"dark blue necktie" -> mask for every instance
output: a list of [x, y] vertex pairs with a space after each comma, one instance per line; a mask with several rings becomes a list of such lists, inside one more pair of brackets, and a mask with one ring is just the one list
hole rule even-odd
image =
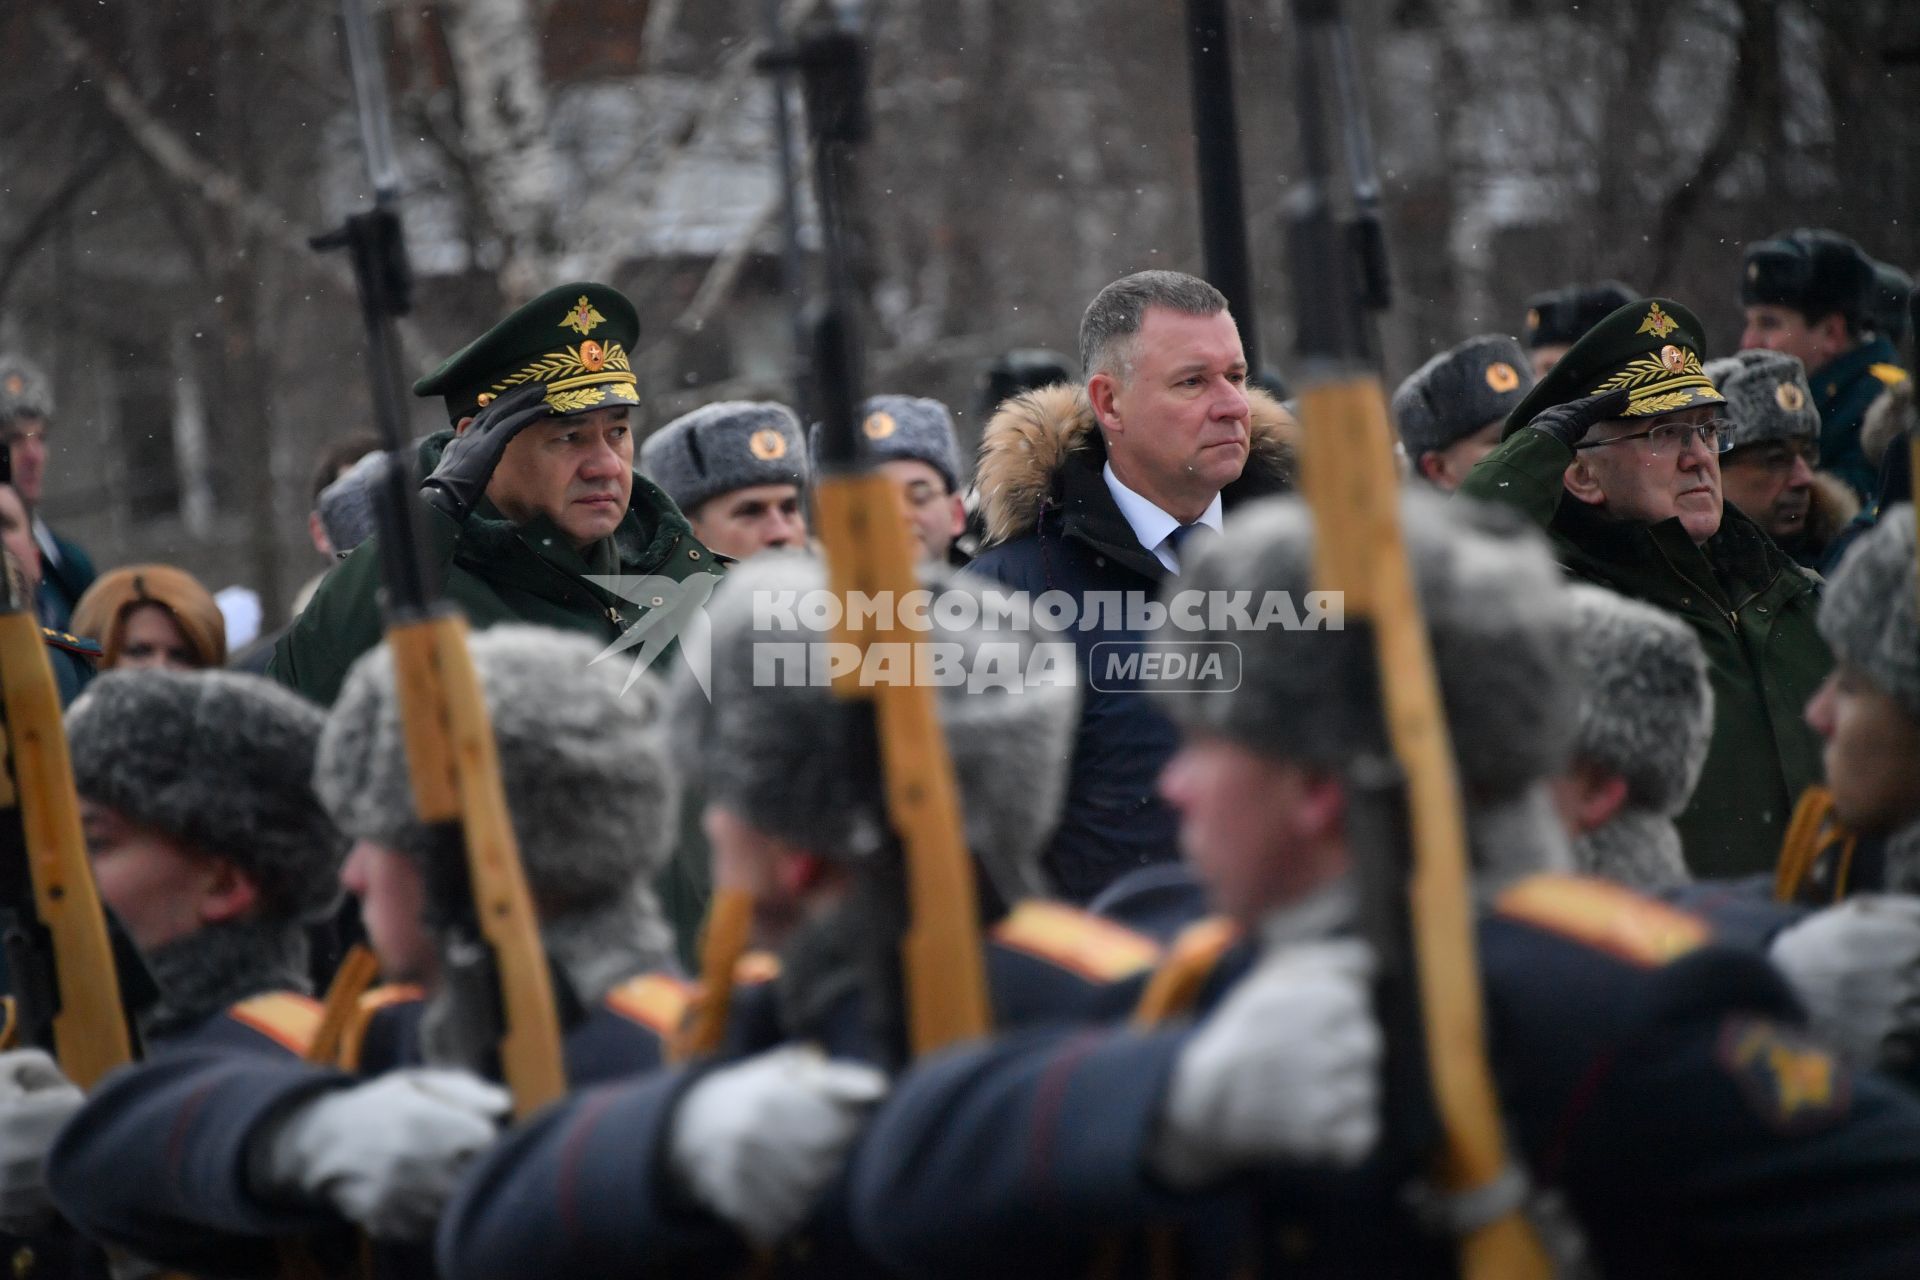
[[1217, 532], [1210, 526], [1197, 522], [1180, 525], [1167, 535], [1167, 542], [1174, 556], [1177, 565], [1184, 569], [1188, 562], [1185, 549], [1190, 539], [1196, 552], [1204, 548], [1208, 539]]

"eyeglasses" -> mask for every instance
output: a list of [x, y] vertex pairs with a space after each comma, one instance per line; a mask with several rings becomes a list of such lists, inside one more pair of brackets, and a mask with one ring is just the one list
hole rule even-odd
[[1651, 449], [1657, 453], [1679, 452], [1696, 436], [1709, 453], [1723, 454], [1732, 446], [1733, 423], [1716, 418], [1701, 424], [1666, 423], [1642, 432], [1601, 440], [1585, 442], [1573, 446], [1578, 451], [1646, 439]]

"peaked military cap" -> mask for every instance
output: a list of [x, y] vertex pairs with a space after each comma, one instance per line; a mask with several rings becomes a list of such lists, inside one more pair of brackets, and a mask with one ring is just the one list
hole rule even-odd
[[1837, 312], [1855, 325], [1863, 318], [1873, 289], [1873, 263], [1852, 240], [1831, 231], [1803, 228], [1747, 246], [1742, 292], [1742, 305], [1783, 305], [1798, 310], [1813, 320]]
[[531, 381], [547, 385], [546, 403], [553, 415], [562, 416], [640, 402], [629, 356], [640, 330], [634, 305], [618, 291], [598, 283], [572, 283], [556, 287], [520, 307], [413, 385], [415, 395], [443, 397], [450, 422], [473, 415], [500, 394]]
[[1896, 346], [1905, 339], [1910, 327], [1908, 304], [1914, 288], [1914, 280], [1908, 273], [1889, 263], [1874, 261], [1873, 266], [1874, 277], [1871, 296], [1866, 313], [1866, 324]]
[[1621, 417], [1649, 417], [1703, 405], [1718, 405], [1726, 402], [1702, 368], [1704, 341], [1702, 324], [1688, 308], [1669, 299], [1653, 298], [1632, 302], [1611, 313], [1584, 335], [1509, 414], [1501, 436], [1508, 438], [1544, 409], [1622, 387], [1629, 391], [1629, 403]]
[[1529, 349], [1552, 345], [1572, 345], [1601, 320], [1620, 307], [1635, 300], [1639, 296], [1624, 284], [1613, 280], [1589, 285], [1573, 285], [1533, 295], [1528, 301], [1523, 336]]
[[1443, 449], [1503, 418], [1524, 397], [1534, 380], [1524, 352], [1514, 339], [1505, 335], [1482, 335], [1470, 338], [1447, 351], [1435, 355], [1399, 385], [1392, 399], [1393, 417], [1410, 456], [1416, 459], [1424, 452]]

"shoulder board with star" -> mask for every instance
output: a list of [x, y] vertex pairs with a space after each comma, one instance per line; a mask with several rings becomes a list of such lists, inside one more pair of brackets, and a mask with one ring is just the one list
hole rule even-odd
[[991, 931], [991, 937], [1000, 944], [1041, 959], [1095, 982], [1113, 982], [1132, 977], [1158, 964], [1162, 949], [1150, 938], [1066, 904], [1042, 901], [1025, 901], [1017, 905]]
[[1898, 366], [1890, 363], [1876, 362], [1869, 366], [1869, 373], [1883, 384], [1893, 386], [1908, 380], [1908, 374]]
[[97, 641], [81, 637], [54, 628], [42, 627], [43, 638], [50, 647], [58, 648], [74, 654], [87, 660], [96, 662], [103, 656], [103, 649]]
[[609, 1009], [630, 1021], [650, 1029], [664, 1040], [679, 1034], [697, 990], [692, 983], [664, 974], [642, 974], [619, 984], [608, 993], [603, 1002]]
[[306, 996], [291, 992], [271, 992], [247, 999], [229, 1008], [226, 1016], [268, 1037], [297, 1056], [303, 1056], [322, 1020], [323, 1010], [318, 1002]]
[[1659, 967], [1706, 944], [1712, 935], [1711, 925], [1696, 915], [1647, 898], [1618, 885], [1584, 877], [1549, 874], [1530, 877], [1508, 888], [1495, 902], [1496, 913], [1572, 939], [1642, 967]]

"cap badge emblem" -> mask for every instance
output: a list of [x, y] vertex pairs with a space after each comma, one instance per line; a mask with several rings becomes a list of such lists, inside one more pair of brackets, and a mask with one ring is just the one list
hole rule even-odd
[[592, 305], [586, 296], [582, 295], [560, 323], [560, 327], [575, 330], [584, 336], [588, 334], [597, 326], [605, 321], [605, 317]]
[[755, 431], [748, 438], [748, 448], [753, 457], [762, 461], [774, 461], [785, 457], [788, 450], [787, 440], [783, 434], [776, 430], [768, 428]]
[[1805, 395], [1797, 384], [1790, 382], [1784, 382], [1777, 385], [1775, 391], [1775, 400], [1781, 409], [1788, 412], [1799, 412], [1805, 407], [1806, 401]]
[[874, 413], [867, 417], [863, 424], [864, 434], [871, 440], [884, 440], [896, 433], [897, 425], [893, 417], [888, 413], [882, 411]]
[[8, 375], [4, 385], [7, 393], [14, 396], [19, 396], [25, 389], [25, 377], [17, 372]]
[[1678, 326], [1678, 322], [1664, 312], [1657, 302], [1652, 304], [1636, 333], [1651, 333], [1657, 338], [1664, 339]]
[[1684, 351], [1677, 346], [1670, 344], [1663, 347], [1659, 354], [1660, 363], [1670, 372], [1679, 373], [1684, 369], [1686, 362]]
[[587, 340], [581, 343], [579, 350], [580, 364], [588, 371], [599, 371], [606, 362], [606, 354], [604, 348], [597, 341]]
[[1519, 377], [1516, 371], [1508, 362], [1496, 361], [1489, 364], [1484, 375], [1486, 383], [1493, 392], [1503, 394], [1513, 390], [1519, 385]]

